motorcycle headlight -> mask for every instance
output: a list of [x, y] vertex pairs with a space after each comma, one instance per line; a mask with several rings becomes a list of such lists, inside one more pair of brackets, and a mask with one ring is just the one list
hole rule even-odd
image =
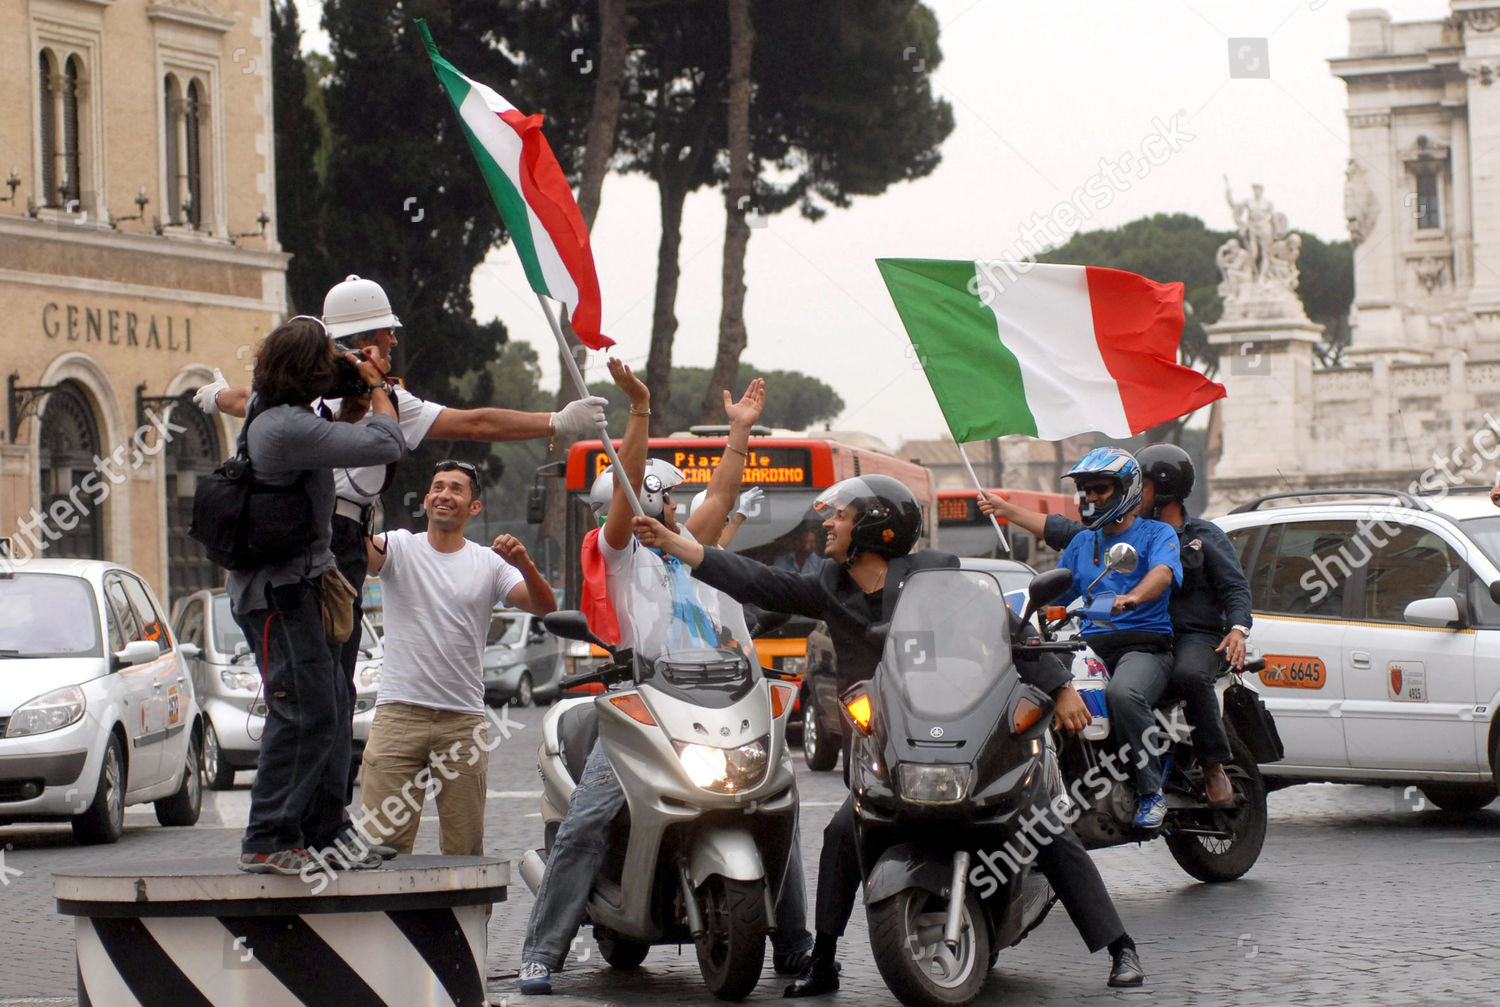
[[371, 663], [363, 666], [359, 669], [358, 676], [359, 686], [364, 689], [378, 688], [381, 676], [381, 664]]
[[769, 763], [769, 734], [757, 740], [736, 748], [722, 748], [678, 742], [674, 743], [684, 770], [695, 786], [717, 793], [737, 793], [754, 787], [764, 779]]
[[260, 676], [258, 671], [253, 669], [239, 669], [230, 667], [220, 669], [220, 678], [228, 688], [250, 692], [254, 692], [260, 687]]
[[902, 763], [899, 767], [898, 773], [901, 795], [907, 801], [924, 804], [952, 804], [963, 800], [967, 795], [971, 780], [972, 771], [970, 766], [934, 766]]
[[19, 707], [12, 713], [4, 737], [12, 738], [38, 735], [64, 728], [80, 720], [84, 715], [86, 703], [83, 691], [75, 686], [69, 686], [38, 696]]

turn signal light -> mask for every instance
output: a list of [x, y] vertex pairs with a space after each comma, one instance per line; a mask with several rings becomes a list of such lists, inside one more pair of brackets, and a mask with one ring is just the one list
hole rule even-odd
[[847, 704], [847, 708], [856, 725], [865, 733], [869, 732], [872, 716], [872, 709], [870, 701], [867, 695], [861, 695]]
[[656, 722], [642, 699], [635, 692], [610, 699], [610, 702], [619, 710], [645, 726], [656, 726]]
[[1023, 697], [1018, 700], [1012, 714], [1012, 733], [1021, 734], [1036, 724], [1043, 714], [1042, 708], [1029, 698]]
[[1044, 618], [1049, 622], [1054, 622], [1059, 621], [1065, 618], [1067, 614], [1067, 608], [1064, 606], [1046, 606], [1044, 610]]
[[773, 718], [780, 717], [783, 712], [794, 703], [796, 687], [785, 684], [771, 684], [771, 705]]

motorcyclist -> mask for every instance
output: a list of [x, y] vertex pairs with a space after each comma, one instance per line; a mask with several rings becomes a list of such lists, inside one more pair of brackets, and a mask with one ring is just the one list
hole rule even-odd
[[[1233, 789], [1222, 765], [1232, 758], [1215, 687], [1222, 654], [1232, 667], [1243, 668], [1246, 644], [1252, 622], [1250, 589], [1238, 557], [1224, 532], [1215, 524], [1187, 513], [1186, 500], [1194, 486], [1195, 472], [1190, 455], [1176, 444], [1149, 444], [1135, 455], [1143, 474], [1141, 513], [1166, 522], [1178, 532], [1184, 583], [1168, 600], [1174, 636], [1174, 656], [1169, 691], [1184, 698], [1204, 776], [1206, 797], [1211, 804], [1224, 806], [1233, 802]], [[996, 495], [985, 494], [980, 509], [1003, 517], [1061, 550], [1085, 527], [1059, 514], [1048, 515], [1026, 509]]]
[[[531, 914], [523, 947], [519, 986], [521, 994], [550, 994], [550, 972], [559, 967], [584, 916], [588, 898], [605, 855], [610, 824], [626, 802], [601, 741], [594, 744], [555, 839]], [[676, 639], [699, 637], [703, 646], [716, 646], [717, 640], [702, 637], [719, 602], [707, 588], [699, 589], [675, 560], [643, 547], [632, 533], [632, 512], [624, 487], [615, 484], [604, 523], [584, 560], [604, 580], [608, 606], [618, 617], [618, 641], [647, 658], [666, 650]], [[650, 391], [621, 361], [611, 358], [608, 367], [618, 387], [630, 398], [630, 414], [619, 454], [626, 475], [638, 489], [643, 509], [676, 529], [674, 492], [683, 473], [657, 459], [647, 468]], [[709, 483], [706, 498], [686, 520], [685, 533], [716, 537], [737, 501], [750, 430], [764, 406], [764, 382], [756, 378], [738, 403], [723, 395], [730, 426], [724, 454]], [[800, 968], [811, 940], [805, 926], [806, 912], [799, 847], [794, 843], [775, 908], [776, 929], [773, 935], [773, 967], [786, 973]]]
[[[931, 549], [912, 553], [922, 526], [921, 508], [909, 489], [890, 476], [872, 475], [843, 480], [823, 493], [815, 503], [827, 534], [826, 555], [832, 560], [813, 573], [799, 574], [762, 564], [741, 555], [707, 548], [649, 518], [635, 518], [637, 537], [694, 568], [694, 576], [745, 603], [826, 621], [835, 651], [839, 689], [873, 677], [884, 643], [867, 631], [876, 624], [888, 622], [907, 578], [914, 570], [958, 567], [957, 557]], [[1053, 841], [1040, 843], [1036, 862], [1060, 897], [1091, 952], [1108, 946], [1112, 957], [1110, 986], [1136, 986], [1145, 981], [1137, 952], [1117, 914], [1097, 870], [1073, 832], [1065, 827]], [[825, 829], [815, 909], [816, 938], [811, 959], [785, 991], [787, 997], [815, 996], [840, 987], [836, 949], [860, 891], [861, 879], [855, 847], [855, 822], [852, 798], [847, 798]], [[1058, 723], [1074, 732], [1088, 725], [1089, 714], [1061, 662], [1017, 662], [1022, 677], [1053, 695]]]
[[[1162, 790], [1160, 757], [1145, 738], [1154, 725], [1153, 709], [1167, 687], [1172, 671], [1172, 625], [1168, 610], [1169, 595], [1183, 580], [1177, 537], [1166, 523], [1139, 516], [1144, 480], [1139, 462], [1129, 451], [1106, 446], [1089, 451], [1064, 477], [1074, 480], [1080, 494], [1083, 530], [1069, 542], [1058, 565], [1074, 573], [1073, 589], [1061, 602], [1084, 595], [1102, 573], [1095, 591], [1116, 593], [1111, 616], [1106, 625], [1084, 618], [1082, 635], [1112, 672], [1106, 691], [1110, 712], [1118, 727], [1126, 764], [1132, 769], [1138, 804], [1132, 823], [1139, 828], [1159, 828], [1165, 817], [1166, 803]], [[1106, 550], [1120, 541], [1134, 546], [1140, 558], [1132, 573], [1115, 570], [1104, 574]], [[982, 494], [981, 509], [994, 508], [987, 495]]]

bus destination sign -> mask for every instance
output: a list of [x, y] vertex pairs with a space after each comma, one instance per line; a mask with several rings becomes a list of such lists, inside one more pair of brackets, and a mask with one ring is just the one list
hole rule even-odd
[[[812, 485], [811, 453], [807, 448], [790, 446], [772, 446], [758, 447], [751, 445], [745, 462], [743, 482], [768, 486], [806, 487]], [[682, 470], [687, 485], [706, 486], [723, 456], [724, 448], [720, 445], [695, 447], [653, 447], [649, 449], [649, 456], [667, 461]], [[602, 449], [592, 449], [589, 454], [585, 469], [596, 476], [610, 464]]]
[[938, 499], [939, 521], [943, 523], [961, 524], [984, 523], [985, 520], [978, 510], [975, 497], [961, 496], [955, 497], [943, 496]]

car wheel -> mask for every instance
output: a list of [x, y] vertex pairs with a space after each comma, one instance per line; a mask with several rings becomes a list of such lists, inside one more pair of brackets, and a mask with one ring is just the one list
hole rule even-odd
[[205, 784], [209, 789], [219, 791], [231, 789], [234, 783], [236, 769], [224, 760], [215, 729], [210, 721], [205, 720], [202, 759], [202, 770]]
[[1472, 812], [1483, 808], [1495, 800], [1497, 796], [1496, 786], [1492, 783], [1486, 784], [1423, 784], [1420, 788], [1424, 796], [1440, 809], [1455, 812]]
[[70, 821], [76, 842], [85, 845], [108, 844], [118, 841], [123, 830], [124, 798], [126, 779], [126, 769], [118, 736], [111, 734], [104, 755], [94, 798], [88, 809]]
[[823, 731], [817, 717], [816, 705], [812, 693], [804, 693], [802, 706], [803, 720], [802, 741], [804, 757], [808, 767], [816, 771], [828, 771], [835, 768], [840, 754], [838, 739], [831, 737]]
[[523, 672], [519, 680], [516, 691], [510, 701], [511, 706], [524, 707], [533, 705], [534, 698], [532, 681], [528, 672]]
[[176, 826], [183, 827], [195, 825], [200, 817], [202, 794], [202, 777], [200, 743], [195, 737], [189, 743], [180, 788], [170, 797], [154, 802], [155, 813], [159, 823], [165, 826]]

